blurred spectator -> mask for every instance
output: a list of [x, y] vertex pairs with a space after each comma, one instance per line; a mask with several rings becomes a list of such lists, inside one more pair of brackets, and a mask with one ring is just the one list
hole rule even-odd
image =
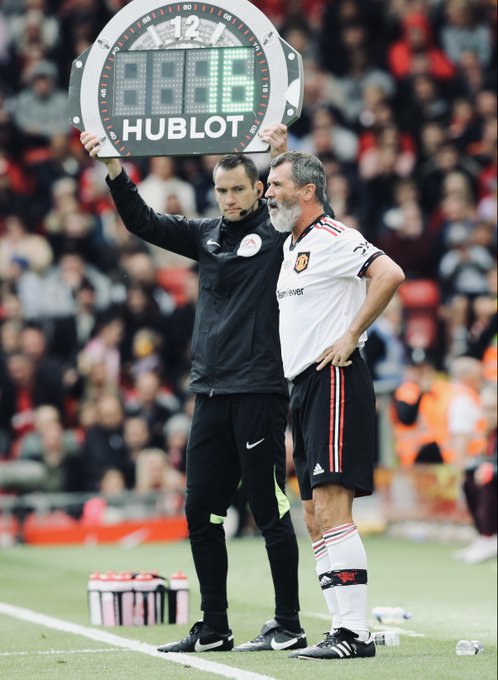
[[477, 533], [475, 540], [469, 545], [455, 553], [454, 557], [468, 564], [478, 563], [497, 557], [497, 500], [498, 496], [497, 477], [497, 398], [496, 385], [489, 385], [481, 393], [481, 405], [486, 421], [487, 442], [485, 451], [466, 467], [463, 487], [468, 509]]
[[459, 63], [462, 54], [469, 51], [474, 53], [483, 67], [487, 66], [491, 60], [492, 52], [492, 35], [489, 25], [480, 22], [477, 6], [470, 0], [446, 0], [446, 15], [447, 23], [441, 28], [441, 43], [450, 60], [455, 64]]
[[191, 343], [198, 292], [199, 279], [197, 265], [188, 269], [183, 284], [184, 303], [178, 306], [165, 318], [162, 326], [164, 339], [162, 349], [162, 355], [166, 379], [176, 393], [181, 392], [180, 382], [190, 369], [191, 359]]
[[141, 329], [146, 328], [157, 333], [161, 328], [163, 316], [158, 303], [154, 296], [154, 292], [150, 287], [136, 280], [131, 280], [128, 285], [126, 292], [126, 299], [121, 308], [121, 313], [124, 326], [121, 346], [122, 360], [127, 368], [127, 373], [129, 373], [129, 366], [134, 357], [133, 346], [135, 336]]
[[454, 223], [448, 232], [446, 240], [450, 249], [443, 255], [439, 267], [439, 277], [447, 299], [451, 299], [456, 295], [462, 295], [469, 298], [488, 293], [487, 273], [494, 267], [494, 260], [488, 249], [481, 245], [476, 245], [473, 241], [473, 231], [460, 223]]
[[[38, 407], [35, 411], [34, 416], [34, 430], [26, 435], [21, 442], [19, 454], [19, 459], [36, 459], [40, 458], [40, 453], [43, 447], [43, 435], [44, 431], [55, 423], [62, 427], [61, 417], [56, 408], [47, 404]], [[79, 453], [81, 447], [82, 439], [78, 432], [70, 429], [63, 429], [61, 437], [65, 451], [69, 454], [73, 456]]]
[[388, 52], [388, 63], [390, 72], [398, 79], [405, 78], [413, 74], [415, 57], [421, 54], [425, 55], [427, 62], [427, 73], [435, 78], [445, 80], [453, 78], [455, 74], [455, 69], [448, 57], [434, 43], [429, 17], [424, 14], [415, 12], [404, 15], [402, 22], [402, 38], [390, 45]]
[[128, 451], [128, 456], [133, 463], [136, 464], [138, 453], [143, 449], [150, 447], [151, 443], [151, 436], [147, 420], [141, 416], [126, 416], [124, 423], [124, 438]]
[[105, 471], [110, 468], [114, 468], [120, 470], [124, 476], [126, 487], [131, 489], [134, 479], [134, 463], [130, 460], [123, 435], [124, 413], [123, 407], [119, 398], [111, 394], [105, 394], [97, 399], [97, 423], [85, 429], [85, 438], [82, 450], [82, 458], [84, 470], [84, 491], [98, 491], [100, 482]]
[[31, 42], [39, 42], [47, 53], [55, 47], [59, 38], [60, 27], [58, 19], [54, 16], [49, 16], [47, 12], [48, 9], [46, 0], [19, 0], [20, 12], [11, 16], [8, 22], [9, 30], [9, 35], [11, 43], [16, 52], [21, 55]]
[[358, 147], [358, 140], [356, 135], [351, 131], [337, 123], [333, 111], [328, 107], [322, 105], [315, 109], [311, 115], [311, 132], [302, 139], [298, 145], [299, 150], [310, 152], [320, 156], [328, 152], [332, 152], [340, 162], [350, 163], [356, 160]]
[[117, 390], [121, 383], [121, 373], [122, 369], [121, 360], [120, 347], [123, 331], [123, 323], [120, 313], [105, 313], [97, 322], [94, 336], [84, 347], [78, 357], [78, 366], [80, 371], [83, 375], [87, 375], [91, 367], [98, 362], [103, 362], [105, 369], [105, 383], [114, 390]]
[[83, 278], [80, 285], [74, 292], [74, 299], [75, 305], [72, 315], [53, 317], [45, 325], [49, 328], [50, 346], [52, 352], [72, 365], [76, 365], [78, 354], [89, 342], [95, 331], [99, 315], [96, 305], [96, 292], [95, 288], [89, 279]]
[[56, 375], [46, 383], [41, 381], [37, 369], [35, 358], [25, 353], [18, 351], [7, 357], [5, 374], [1, 378], [3, 382], [0, 386], [0, 392], [2, 396], [2, 420], [7, 422], [9, 429], [8, 434], [11, 445], [10, 450], [6, 451], [7, 456], [16, 457], [22, 437], [34, 429], [34, 414], [37, 407], [43, 404], [51, 404], [62, 412], [63, 389]]
[[176, 398], [162, 389], [159, 376], [153, 371], [137, 372], [134, 382], [134, 392], [128, 399], [126, 403], [126, 410], [127, 416], [141, 417], [147, 421], [151, 438], [151, 446], [160, 447], [164, 444], [163, 430], [165, 425], [172, 415], [178, 412], [179, 404]]
[[20, 348], [23, 353], [34, 361], [36, 384], [43, 386], [44, 393], [51, 396], [45, 400], [56, 406], [63, 420], [65, 413], [65, 395], [72, 385], [71, 370], [59, 359], [50, 353], [46, 336], [42, 327], [35, 325], [27, 325], [21, 330], [20, 341]]
[[350, 125], [354, 124], [359, 117], [363, 108], [364, 96], [364, 89], [374, 87], [379, 88], [383, 93], [386, 99], [392, 98], [396, 90], [395, 82], [386, 71], [373, 65], [366, 50], [361, 48], [351, 52], [349, 56], [349, 66], [347, 72], [338, 81], [338, 86], [340, 90], [343, 104], [340, 110], [344, 118]]
[[[15, 140], [15, 132], [9, 128], [8, 122], [9, 118], [7, 113], [1, 111], [1, 104], [2, 96], [0, 92], [0, 216], [7, 216], [15, 213], [21, 215], [29, 213], [28, 207], [25, 200], [30, 196], [31, 185], [26, 170], [23, 166], [16, 151], [9, 149], [9, 140]], [[5, 139], [2, 139], [2, 128], [5, 134]]]
[[418, 152], [416, 173], [418, 176], [420, 168], [423, 168], [432, 163], [432, 160], [435, 154], [441, 147], [447, 139], [446, 129], [440, 122], [434, 121], [430, 121], [423, 124], [416, 137], [417, 149]]
[[40, 315], [40, 290], [42, 283], [42, 275], [48, 270], [53, 258], [52, 250], [46, 239], [40, 235], [29, 233], [26, 224], [19, 215], [9, 215], [5, 220], [5, 235], [0, 241], [0, 278], [11, 283], [17, 292], [22, 308], [23, 316], [28, 319], [37, 319]]
[[191, 424], [192, 414], [187, 411], [183, 413], [178, 413], [170, 418], [164, 427], [165, 449], [169, 460], [172, 466], [183, 473], [185, 472], [185, 461], [187, 442]]
[[434, 239], [424, 223], [423, 215], [418, 203], [411, 200], [403, 203], [400, 207], [392, 209], [384, 215], [384, 223], [386, 227], [376, 240], [377, 245], [381, 248], [402, 267], [408, 279], [419, 279], [432, 278], [436, 270], [436, 260], [434, 248]]
[[33, 212], [37, 218], [43, 218], [51, 208], [51, 196], [55, 184], [62, 179], [77, 179], [81, 171], [80, 163], [71, 145], [70, 134], [57, 133], [50, 137], [47, 157], [37, 160], [31, 165], [34, 187], [34, 194], [33, 198], [36, 204], [36, 208]]
[[0, 357], [4, 356], [5, 357], [20, 349], [20, 336], [22, 328], [22, 322], [18, 319], [12, 319], [6, 318], [0, 325]]
[[[279, 31], [282, 37], [302, 56], [303, 60], [312, 59], [316, 59], [318, 55], [317, 44], [312, 26], [310, 25], [308, 16], [301, 16], [289, 13], [288, 17], [281, 25]], [[317, 6], [320, 3], [316, 2]]]
[[446, 197], [443, 192], [443, 184], [447, 175], [456, 171], [465, 174], [474, 183], [480, 168], [467, 157], [462, 157], [459, 153], [457, 146], [451, 142], [446, 141], [435, 149], [434, 156], [421, 165], [418, 170], [421, 201], [425, 212], [429, 214], [436, 210], [440, 205], [442, 209], [447, 209], [452, 211], [459, 210], [458, 220], [466, 213], [470, 216], [469, 205], [469, 196], [458, 196], [445, 207], [444, 202]]
[[75, 252], [62, 254], [58, 263], [47, 271], [42, 281], [40, 296], [40, 316], [61, 317], [73, 316], [77, 310], [75, 299], [76, 292], [80, 289], [84, 280], [89, 280], [95, 289], [96, 296], [95, 301], [96, 308], [100, 311], [107, 309], [111, 302], [111, 282], [108, 276], [100, 272], [94, 267], [86, 262], [80, 254]]
[[99, 495], [89, 499], [84, 503], [81, 518], [81, 524], [93, 526], [116, 523], [124, 520], [126, 514], [121, 505], [112, 502], [116, 499], [122, 498], [126, 490], [126, 485], [123, 473], [120, 469], [114, 468], [108, 468], [103, 472], [98, 485]]
[[2, 278], [6, 278], [12, 263], [24, 261], [27, 268], [38, 274], [45, 272], [52, 262], [53, 256], [51, 249], [45, 238], [28, 230], [27, 224], [19, 214], [11, 214], [4, 221], [5, 232], [0, 240], [0, 270]]
[[411, 174], [415, 161], [415, 153], [410, 148], [412, 143], [401, 135], [396, 125], [390, 124], [374, 133], [373, 143], [360, 155], [358, 167], [360, 176], [364, 181], [367, 211], [368, 226], [364, 232], [367, 237], [374, 241], [376, 240], [376, 233], [379, 229], [384, 212], [393, 204], [396, 181]]
[[163, 515], [176, 515], [183, 505], [185, 490], [185, 480], [183, 475], [171, 465], [165, 452], [158, 448], [148, 448], [140, 452], [137, 459], [135, 491], [140, 494], [156, 493], [160, 492], [156, 504], [156, 511]]
[[[382, 174], [386, 167], [392, 165], [393, 171], [398, 177], [406, 177], [410, 175], [414, 167], [416, 156], [413, 141], [408, 135], [403, 135], [395, 124], [389, 123], [375, 131], [374, 135], [367, 141], [364, 135], [359, 162], [359, 173], [367, 182]], [[391, 156], [395, 160], [390, 162]]]
[[[192, 187], [178, 176], [178, 172], [174, 158], [162, 156], [160, 157], [150, 157], [149, 162], [149, 172], [137, 186], [139, 193], [149, 206], [157, 212], [169, 212], [173, 214], [182, 214], [188, 217], [197, 217], [195, 193]], [[187, 258], [173, 254], [154, 246], [148, 246], [158, 266], [184, 265], [189, 262]], [[176, 198], [175, 207], [180, 210], [171, 211], [172, 206], [168, 207], [168, 199]]]
[[[468, 341], [468, 354], [482, 361], [484, 378], [488, 383], [498, 383], [498, 333], [497, 294], [498, 286], [496, 264], [488, 274], [489, 290], [489, 296], [478, 297], [474, 302], [474, 323], [470, 330]], [[481, 312], [475, 309], [480, 300]]]
[[368, 334], [368, 340], [363, 349], [363, 354], [377, 387], [384, 393], [391, 391], [397, 387], [403, 380], [406, 361], [406, 349], [402, 340], [403, 322], [403, 306], [399, 296], [395, 295], [386, 308], [370, 328]]
[[474, 99], [484, 88], [488, 86], [488, 80], [476, 54], [472, 51], [462, 52], [458, 66], [457, 87], [464, 95]]
[[64, 436], [64, 431], [60, 422], [54, 421], [46, 423], [40, 433], [39, 446], [30, 450], [30, 455], [26, 455], [15, 461], [9, 461], [0, 465], [0, 487], [4, 490], [18, 493], [35, 492], [55, 493], [81, 491], [82, 475], [81, 461], [78, 448], [69, 443]]
[[353, 52], [359, 49], [369, 49], [372, 53], [372, 63], [382, 63], [383, 57], [382, 51], [386, 45], [383, 40], [388, 23], [378, 3], [374, 0], [338, 0], [330, 3], [324, 3], [323, 16], [320, 22], [318, 39], [322, 64], [332, 73], [341, 76], [347, 72], [349, 67], [348, 58]]
[[[498, 368], [496, 348], [497, 344], [498, 322], [496, 293], [489, 292], [491, 294], [476, 297], [473, 302], [471, 311], [472, 319], [467, 338], [467, 353], [483, 362], [483, 369], [485, 379], [491, 382], [497, 382], [496, 377]], [[496, 268], [493, 275], [496, 277]]]
[[[153, 299], [158, 306], [161, 313], [166, 314], [173, 311], [175, 304], [171, 295], [158, 284], [157, 279], [157, 269], [150, 254], [142, 251], [133, 251], [129, 253], [123, 253], [120, 263], [121, 268], [125, 274], [130, 278], [132, 282], [141, 285], [146, 296]], [[148, 303], [151, 307], [152, 302]]]
[[137, 331], [133, 337], [132, 348], [132, 360], [130, 368], [130, 373], [131, 377], [136, 378], [143, 373], [152, 372], [162, 376], [162, 364], [160, 352], [161, 344], [161, 336], [155, 331], [146, 327], [142, 327]]
[[439, 85], [433, 77], [426, 74], [419, 74], [407, 81], [403, 97], [404, 102], [400, 107], [400, 124], [416, 138], [418, 132], [425, 123], [435, 121], [446, 125], [450, 118], [450, 111], [448, 101], [441, 93]]
[[352, 183], [346, 175], [338, 172], [333, 172], [328, 174], [327, 183], [327, 196], [329, 201], [332, 206], [337, 220], [346, 223], [351, 226], [348, 220], [352, 215], [361, 217], [360, 206], [357, 199], [357, 194], [352, 187]]
[[46, 60], [41, 60], [33, 63], [26, 73], [26, 87], [17, 95], [11, 98], [8, 104], [14, 120], [16, 124], [23, 134], [27, 149], [38, 147], [48, 147], [50, 138], [57, 133], [69, 131], [69, 119], [67, 107], [67, 95], [63, 90], [57, 88], [58, 75], [56, 66], [53, 62]]
[[118, 395], [119, 391], [115, 383], [111, 383], [109, 378], [105, 361], [102, 357], [96, 357], [91, 360], [87, 359], [84, 361], [82, 366], [78, 366], [78, 373], [80, 377], [81, 385], [80, 396], [80, 408], [79, 421], [82, 426], [86, 426], [87, 423], [92, 425], [97, 421], [96, 404], [100, 398], [108, 394], [114, 394]]
[[452, 360], [449, 367], [449, 374], [452, 386], [452, 395], [448, 405], [448, 430], [455, 463], [459, 469], [463, 470], [475, 462], [475, 456], [481, 456], [486, 450], [486, 437], [485, 432], [486, 424], [480, 402], [480, 392], [483, 386], [483, 373], [481, 361], [468, 356], [461, 356]]
[[158, 448], [145, 448], [138, 455], [136, 463], [136, 476], [135, 491], [142, 493], [146, 493], [152, 491], [167, 491], [183, 493], [185, 488], [185, 483], [184, 476], [171, 466], [165, 452]]
[[489, 282], [488, 273], [495, 268], [496, 262], [492, 255], [487, 248], [473, 243], [473, 232], [462, 223], [453, 223], [447, 234], [447, 243], [449, 248], [442, 257], [439, 266], [438, 277], [444, 297], [445, 304], [446, 334], [446, 348], [449, 356], [456, 356], [467, 352], [467, 334], [469, 325], [471, 321], [470, 311], [473, 300], [477, 297], [489, 293]]
[[448, 410], [450, 401], [454, 393], [452, 384], [436, 372], [434, 359], [429, 352], [417, 348], [411, 352], [404, 380], [394, 392], [392, 418], [395, 453], [401, 465], [406, 466], [422, 463], [454, 463], [454, 454], [449, 436], [448, 421]]

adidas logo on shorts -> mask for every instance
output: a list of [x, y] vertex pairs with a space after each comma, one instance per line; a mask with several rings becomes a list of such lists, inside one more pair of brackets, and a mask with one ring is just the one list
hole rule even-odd
[[322, 467], [319, 463], [317, 463], [314, 468], [313, 472], [313, 476], [319, 475], [324, 473], [324, 469]]

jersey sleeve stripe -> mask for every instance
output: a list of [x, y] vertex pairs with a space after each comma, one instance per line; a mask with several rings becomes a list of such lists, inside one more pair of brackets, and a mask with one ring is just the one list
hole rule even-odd
[[335, 221], [328, 217], [326, 217], [321, 219], [315, 224], [315, 228], [323, 230], [332, 235], [336, 236], [345, 231], [346, 227], [340, 223]]
[[378, 250], [369, 257], [362, 266], [357, 275], [358, 278], [362, 278], [368, 268], [372, 263], [375, 260], [379, 257], [386, 254], [382, 250]]

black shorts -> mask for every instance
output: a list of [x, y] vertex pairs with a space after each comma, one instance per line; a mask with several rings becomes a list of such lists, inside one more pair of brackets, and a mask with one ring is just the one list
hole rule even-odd
[[324, 484], [338, 484], [355, 491], [356, 496], [370, 495], [373, 491], [373, 478], [376, 428], [375, 423], [375, 398], [372, 377], [358, 350], [351, 355], [352, 365], [342, 368], [330, 365], [318, 372], [314, 364], [294, 379], [291, 400], [292, 427], [294, 446], [294, 461], [302, 500], [311, 500], [313, 487]]
[[230, 394], [211, 397], [203, 394], [196, 395], [196, 402], [187, 450], [186, 473], [188, 503], [195, 498], [197, 505], [210, 508], [210, 512], [220, 516], [224, 516], [242, 479], [250, 507], [258, 526], [270, 526], [273, 520], [278, 522], [280, 513], [288, 503], [284, 495], [286, 476], [285, 431], [288, 418], [288, 396], [271, 394]]

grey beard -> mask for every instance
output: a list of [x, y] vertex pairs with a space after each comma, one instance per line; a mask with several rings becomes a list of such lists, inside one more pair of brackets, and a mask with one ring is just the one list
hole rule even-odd
[[299, 204], [294, 204], [284, 203], [279, 207], [279, 211], [275, 217], [270, 212], [270, 219], [273, 226], [278, 232], [287, 233], [292, 230], [296, 223], [301, 211]]

